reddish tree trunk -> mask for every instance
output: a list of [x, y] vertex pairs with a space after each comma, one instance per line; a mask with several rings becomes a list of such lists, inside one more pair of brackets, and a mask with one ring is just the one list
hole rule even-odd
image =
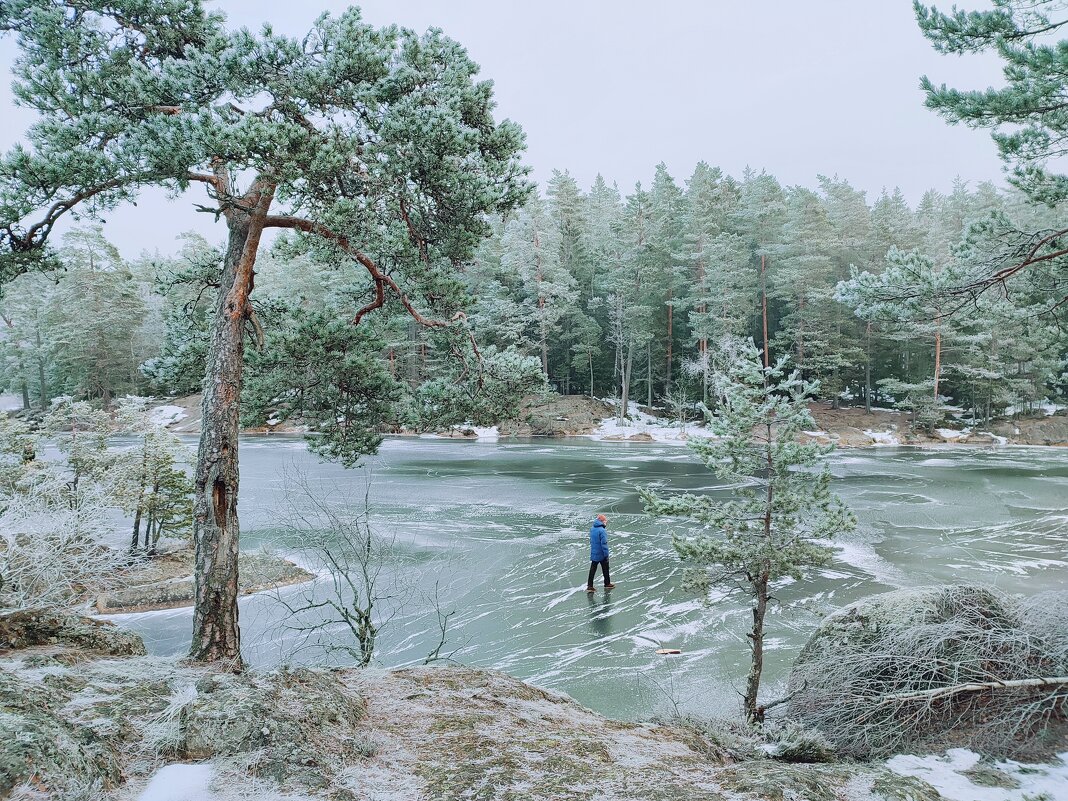
[[196, 468], [194, 518], [195, 562], [195, 598], [191, 658], [197, 661], [227, 661], [237, 670], [242, 666], [237, 601], [239, 528], [237, 510], [239, 477], [238, 445], [245, 328], [251, 314], [249, 296], [253, 288], [254, 267], [265, 217], [273, 199], [273, 186], [257, 183], [242, 200], [241, 211], [231, 210], [227, 215], [229, 234], [208, 354], [207, 372], [202, 403], [202, 429]]
[[766, 255], [761, 255], [761, 295], [762, 317], [763, 341], [763, 358], [765, 368], [769, 367], [768, 324], [767, 311], [766, 272]]

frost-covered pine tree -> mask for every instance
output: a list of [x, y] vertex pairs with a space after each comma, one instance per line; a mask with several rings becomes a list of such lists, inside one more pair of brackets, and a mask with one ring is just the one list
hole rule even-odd
[[[108, 488], [113, 500], [124, 512], [133, 516], [133, 522], [130, 553], [140, 549], [149, 554], [154, 554], [163, 533], [186, 536], [192, 533], [193, 483], [183, 468], [192, 461], [192, 452], [154, 416], [146, 398], [129, 396], [120, 399], [116, 417], [120, 432], [136, 438], [135, 446], [113, 455], [113, 463], [108, 475]], [[143, 524], [143, 545], [141, 540]]]
[[575, 283], [572, 277], [560, 264], [561, 235], [544, 202], [536, 198], [530, 201], [506, 227], [502, 239], [503, 249], [501, 264], [507, 272], [517, 277], [521, 299], [519, 311], [526, 325], [526, 333], [537, 345], [544, 374], [549, 378], [549, 337], [557, 332], [561, 318], [567, 311], [575, 292]]
[[764, 662], [765, 620], [774, 584], [785, 577], [800, 578], [805, 568], [826, 564], [834, 551], [825, 542], [856, 525], [854, 516], [831, 490], [829, 469], [821, 461], [830, 448], [796, 441], [800, 432], [814, 425], [807, 405], [816, 385], [802, 380], [796, 370], [788, 374], [785, 357], [764, 369], [759, 352], [750, 340], [723, 340], [724, 366], [714, 374], [714, 388], [720, 404], [708, 423], [716, 438], [690, 440], [690, 448], [719, 479], [738, 488], [723, 502], [705, 494], [641, 491], [646, 510], [654, 515], [686, 519], [701, 527], [690, 536], [675, 535], [674, 546], [689, 567], [686, 584], [706, 595], [712, 588], [741, 589], [752, 601], [753, 624], [747, 635], [752, 653], [744, 696], [744, 712], [748, 722], [760, 722], [764, 712], [758, 698]]

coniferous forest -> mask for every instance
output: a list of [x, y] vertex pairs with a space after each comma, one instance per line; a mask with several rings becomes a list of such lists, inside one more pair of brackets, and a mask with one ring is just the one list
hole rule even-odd
[[[270, 246], [258, 270], [256, 347], [247, 352], [246, 423], [263, 422], [284, 398], [283, 412], [328, 425], [339, 384], [360, 385], [350, 407], [372, 429], [434, 430], [475, 417], [491, 423], [507, 413], [504, 388], [606, 397], [651, 407], [685, 407], [699, 420], [720, 341], [728, 335], [768, 341], [770, 357], [788, 356], [804, 377], [819, 381], [818, 399], [832, 405], [903, 408], [920, 424], [933, 425], [952, 407], [974, 423], [1027, 414], [1064, 399], [1067, 344], [1054, 267], [1009, 291], [947, 295], [941, 290], [990, 271], [991, 243], [1007, 248], [1033, 232], [1055, 229], [1064, 208], [1033, 205], [1021, 192], [959, 181], [948, 195], [928, 190], [914, 209], [894, 190], [870, 200], [843, 178], [819, 176], [813, 187], [784, 187], [766, 172], [748, 171], [736, 179], [703, 162], [682, 181], [658, 164], [649, 185], [623, 191], [603, 177], [586, 189], [561, 170], [514, 211], [490, 219], [488, 235], [458, 271], [447, 291], [462, 299], [471, 330], [501, 390], [489, 398], [448, 398], [463, 367], [450, 338], [413, 322], [403, 308], [386, 308], [363, 330], [345, 324], [372, 296], [367, 289], [283, 236]], [[221, 258], [218, 249], [194, 233], [186, 235], [177, 254], [124, 261], [100, 228], [84, 228], [65, 236], [54, 271], [28, 273], [11, 282], [0, 305], [6, 325], [3, 374], [6, 391], [21, 395], [25, 407], [46, 410], [53, 396], [68, 394], [106, 403], [125, 394], [186, 394], [200, 391], [205, 365], [211, 290]]]

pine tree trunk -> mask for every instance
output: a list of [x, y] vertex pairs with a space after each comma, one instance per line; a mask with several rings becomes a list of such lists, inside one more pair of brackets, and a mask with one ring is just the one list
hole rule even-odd
[[139, 545], [141, 521], [142, 517], [142, 511], [140, 501], [135, 513], [130, 552], [135, 553]]
[[764, 624], [767, 609], [768, 595], [768, 574], [763, 572], [753, 583], [755, 603], [753, 610], [753, 625], [749, 635], [751, 650], [751, 666], [747, 678], [744, 699], [744, 711], [746, 719], [750, 724], [762, 722], [763, 712], [758, 705], [758, 698], [763, 666]]
[[544, 310], [544, 298], [539, 298], [540, 318], [540, 334], [541, 356], [541, 361], [543, 373], [547, 380], [549, 376], [548, 365], [548, 356], [547, 329]]
[[202, 429], [196, 467], [194, 517], [195, 565], [195, 597], [191, 659], [204, 662], [229, 661], [236, 668], [242, 667], [237, 605], [239, 528], [237, 509], [239, 477], [238, 458], [239, 411], [243, 372], [245, 328], [251, 312], [249, 297], [253, 287], [255, 261], [265, 217], [273, 197], [273, 186], [256, 183], [243, 200], [242, 206], [253, 213], [235, 210], [228, 213], [229, 242], [225, 255], [207, 360], [207, 373], [202, 404]]
[[667, 333], [666, 366], [665, 392], [669, 391], [672, 383], [673, 339], [673, 286], [669, 285], [668, 290], [667, 319]]
[[31, 404], [28, 384], [27, 380], [23, 380], [21, 386], [23, 409], [25, 411], [29, 411]]
[[143, 511], [147, 464], [147, 442], [142, 441], [142, 462], [139, 477], [138, 497], [136, 506], [131, 548], [131, 553], [136, 552], [139, 542], [139, 535], [141, 522]]
[[652, 387], [653, 383], [652, 366], [652, 345], [651, 342], [647, 345], [647, 409], [652, 409], [653, 397]]
[[937, 407], [939, 392], [940, 371], [941, 363], [941, 314], [936, 315], [935, 347], [934, 362], [934, 401]]
[[866, 349], [865, 378], [865, 408], [867, 414], [871, 414], [872, 405], [871, 402], [871, 322], [868, 321], [866, 327]]
[[620, 409], [619, 424], [622, 425], [627, 414], [628, 408], [629, 392], [634, 358], [633, 349], [633, 345], [628, 345], [627, 356], [623, 371], [622, 378], [621, 398]]
[[770, 363], [769, 358], [768, 331], [767, 303], [766, 280], [766, 255], [761, 255], [761, 296], [762, 318], [763, 348], [763, 359], [765, 368], [769, 367]]
[[36, 360], [37, 361], [41, 412], [48, 410], [50, 400], [47, 385], [43, 359], [40, 354], [42, 346], [39, 326], [35, 331], [38, 354]]

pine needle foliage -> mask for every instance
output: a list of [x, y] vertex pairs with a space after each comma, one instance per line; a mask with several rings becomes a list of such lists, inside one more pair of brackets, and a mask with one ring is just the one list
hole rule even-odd
[[721, 344], [725, 358], [712, 379], [719, 406], [708, 422], [716, 438], [690, 441], [690, 449], [728, 488], [727, 499], [696, 493], [668, 493], [645, 489], [641, 492], [647, 513], [690, 521], [697, 531], [674, 536], [674, 548], [689, 566], [686, 585], [706, 596], [714, 588], [743, 591], [753, 602], [753, 627], [747, 635], [753, 656], [744, 699], [745, 715], [753, 723], [764, 717], [758, 696], [763, 660], [764, 623], [773, 584], [786, 577], [801, 579], [806, 568], [826, 565], [834, 552], [826, 541], [855, 527], [855, 516], [831, 490], [831, 475], [823, 459], [832, 448], [798, 440], [803, 430], [815, 428], [807, 403], [818, 387], [789, 369], [785, 356], [766, 369], [753, 342], [728, 339]]

